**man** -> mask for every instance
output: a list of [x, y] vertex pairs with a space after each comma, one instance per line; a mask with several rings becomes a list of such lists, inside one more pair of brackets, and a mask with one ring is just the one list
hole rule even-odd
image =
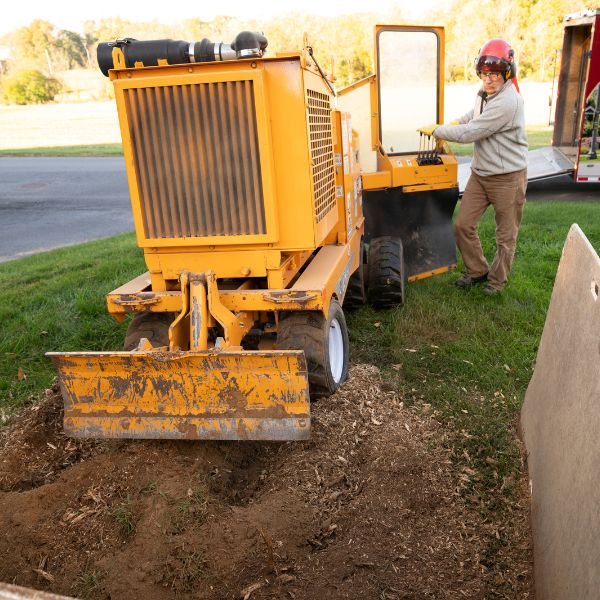
[[[492, 39], [482, 47], [475, 62], [476, 71], [483, 84], [477, 95], [474, 109], [449, 125], [434, 125], [422, 128], [417, 131], [436, 138], [461, 143], [474, 143], [474, 153], [471, 165], [471, 174], [464, 193], [455, 225], [456, 241], [465, 265], [465, 273], [454, 283], [461, 288], [468, 288], [475, 284], [487, 282], [482, 291], [487, 295], [497, 294], [505, 287], [511, 267], [516, 245], [517, 236], [521, 221], [527, 183], [527, 146], [523, 100], [518, 89], [513, 49], [502, 39]], [[481, 218], [490, 204], [494, 207], [496, 224], [496, 254], [490, 268], [484, 256], [477, 230]]]

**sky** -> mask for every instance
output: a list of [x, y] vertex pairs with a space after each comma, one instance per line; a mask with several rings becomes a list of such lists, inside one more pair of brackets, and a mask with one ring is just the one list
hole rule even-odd
[[189, 2], [171, 5], [163, 0], [126, 0], [120, 3], [102, 2], [91, 0], [78, 1], [56, 0], [28, 0], [24, 2], [12, 3], [11, 9], [3, 11], [0, 27], [0, 36], [30, 23], [35, 19], [43, 19], [51, 22], [59, 29], [66, 29], [82, 33], [84, 21], [118, 16], [126, 20], [145, 21], [158, 20], [166, 24], [191, 18], [211, 20], [218, 15], [226, 15], [241, 18], [268, 18], [292, 12], [300, 12], [318, 15], [329, 16], [359, 12], [386, 12], [398, 6], [407, 19], [416, 18], [440, 6], [447, 5], [449, 0], [337, 0], [269, 0], [261, 2], [251, 2], [247, 0], [228, 0], [222, 3], [214, 2]]

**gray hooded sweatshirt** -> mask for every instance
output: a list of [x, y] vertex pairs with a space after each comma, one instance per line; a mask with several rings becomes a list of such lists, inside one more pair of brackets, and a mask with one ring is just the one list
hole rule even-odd
[[470, 169], [480, 176], [486, 176], [509, 173], [519, 171], [527, 167], [527, 159], [528, 145], [525, 130], [524, 101], [509, 79], [496, 94], [487, 96], [481, 89], [478, 93], [474, 108], [459, 119], [460, 125], [443, 125], [435, 129], [434, 137], [452, 142], [467, 143], [474, 142], [474, 154]]

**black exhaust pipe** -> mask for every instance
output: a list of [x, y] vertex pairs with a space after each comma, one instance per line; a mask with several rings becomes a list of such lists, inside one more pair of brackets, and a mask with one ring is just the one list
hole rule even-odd
[[126, 67], [134, 67], [136, 62], [140, 62], [145, 66], [157, 66], [159, 60], [165, 60], [169, 64], [184, 64], [188, 63], [221, 61], [248, 58], [259, 58], [264, 55], [268, 43], [266, 37], [262, 33], [256, 32], [244, 31], [239, 33], [231, 44], [226, 44], [222, 42], [212, 42], [206, 38], [198, 42], [191, 42], [168, 39], [141, 41], [130, 38], [124, 38], [111, 42], [102, 42], [97, 45], [97, 58], [100, 69], [104, 75], [108, 77], [108, 71], [113, 68], [112, 50], [116, 47], [120, 48], [124, 55]]

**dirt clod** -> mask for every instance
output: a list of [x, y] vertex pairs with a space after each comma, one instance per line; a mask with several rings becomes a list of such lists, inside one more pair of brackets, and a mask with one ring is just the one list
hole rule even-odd
[[398, 394], [384, 385], [375, 366], [353, 366], [349, 380], [335, 395], [312, 404], [312, 440], [301, 443], [129, 441], [80, 441], [66, 438], [62, 432], [62, 400], [57, 389], [48, 390], [41, 402], [18, 416], [0, 434], [0, 580], [83, 598], [107, 599], [144, 598], [260, 599], [271, 598], [321, 599], [530, 598], [531, 594], [531, 551], [525, 500], [495, 522], [480, 510], [480, 500], [465, 492], [461, 477], [475, 477], [451, 461], [442, 441], [449, 433], [431, 417], [406, 409]]

